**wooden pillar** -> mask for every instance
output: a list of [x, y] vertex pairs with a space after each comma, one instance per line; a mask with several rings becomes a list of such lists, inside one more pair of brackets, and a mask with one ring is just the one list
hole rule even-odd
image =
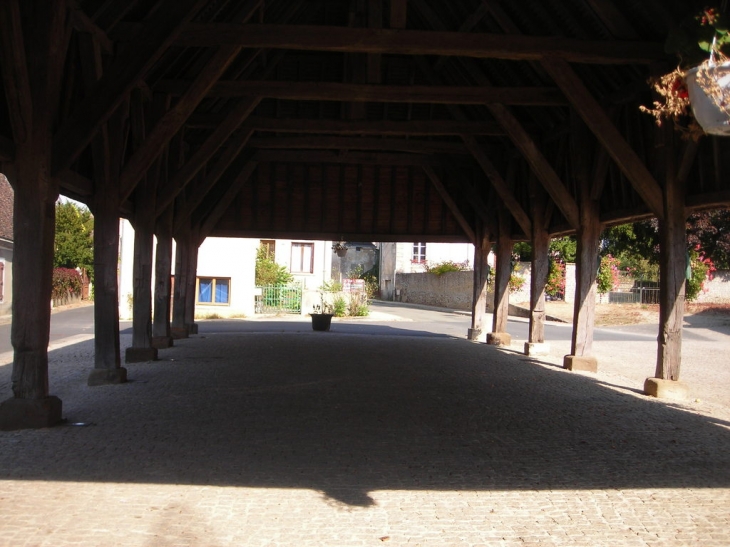
[[58, 196], [58, 185], [50, 176], [52, 165], [52, 131], [60, 96], [60, 64], [65, 56], [63, 44], [65, 5], [35, 0], [6, 0], [0, 4], [0, 62], [16, 151], [16, 155], [10, 181], [14, 189], [14, 234], [13, 291], [11, 341], [14, 351], [11, 385], [13, 397], [0, 404], [0, 430], [47, 427], [61, 421], [62, 404], [60, 399], [49, 395], [48, 362], [47, 350], [49, 339], [55, 221], [55, 202]]
[[486, 341], [486, 327], [485, 322], [487, 313], [486, 311], [488, 290], [489, 272], [488, 256], [490, 252], [491, 247], [488, 233], [484, 226], [483, 222], [477, 220], [476, 235], [474, 250], [473, 298], [472, 305], [472, 316], [471, 327], [468, 331], [468, 339], [475, 341]]
[[533, 178], [530, 182], [532, 227], [531, 241], [532, 247], [530, 299], [530, 314], [528, 340], [525, 344], [524, 351], [525, 355], [539, 355], [549, 353], [549, 345], [545, 343], [545, 289], [549, 273], [549, 262], [548, 255], [550, 239], [548, 232], [545, 226], [545, 205], [547, 197]]
[[169, 348], [173, 345], [170, 327], [171, 311], [171, 284], [172, 262], [172, 207], [168, 209], [158, 220], [156, 232], [157, 240], [155, 263], [154, 312], [152, 330], [152, 346], [159, 349]]
[[495, 284], [493, 326], [492, 332], [487, 335], [487, 343], [491, 345], [511, 345], [511, 337], [507, 332], [507, 326], [509, 307], [509, 289], [508, 285], [512, 270], [511, 260], [512, 256], [513, 244], [511, 233], [511, 217], [509, 213], [504, 207], [500, 207], [498, 212], [499, 216], [499, 227], [498, 231], [495, 276]]
[[190, 238], [190, 233], [186, 232], [175, 236], [176, 245], [175, 262], [172, 321], [171, 331], [173, 338], [178, 339], [183, 338], [187, 338], [189, 334], [186, 324], [186, 313], [185, 308], [187, 303], [188, 275], [188, 270], [189, 260], [187, 256], [189, 252], [190, 248], [189, 242]]
[[664, 218], [660, 223], [660, 309], [657, 360], [655, 378], [649, 378], [645, 381], [644, 392], [651, 396], [683, 398], [687, 396], [687, 386], [679, 381], [681, 361], [682, 329], [685, 304], [686, 253], [685, 183], [682, 177], [677, 176], [675, 139], [671, 128], [663, 131], [666, 168], [663, 196]]
[[148, 216], [138, 215], [135, 224], [133, 271], [133, 335], [132, 346], [126, 349], [125, 359], [127, 363], [153, 360], [157, 359], [157, 349], [152, 346], [152, 292], [151, 288], [152, 280], [152, 267], [154, 236], [154, 209]]
[[185, 324], [189, 334], [198, 334], [198, 326], [195, 322], [195, 311], [196, 293], [197, 269], [198, 255], [200, 243], [198, 235], [199, 230], [194, 229], [191, 235], [190, 242], [190, 246], [187, 255], [188, 261], [187, 272], [188, 270], [185, 311]]
[[596, 291], [596, 281], [599, 261], [599, 240], [602, 227], [599, 218], [598, 202], [591, 199], [587, 186], [581, 190], [580, 217], [580, 224], [577, 235], [576, 283], [571, 354], [565, 356], [563, 365], [565, 369], [597, 372], [597, 360], [592, 355], [593, 332], [595, 319]]
[[115, 193], [96, 192], [93, 199], [93, 211], [95, 220], [94, 233], [94, 254], [95, 284], [94, 288], [95, 358], [94, 367], [88, 379], [88, 385], [94, 386], [127, 382], [127, 370], [121, 366], [119, 335], [119, 297], [117, 271], [119, 255], [119, 234], [118, 199]]

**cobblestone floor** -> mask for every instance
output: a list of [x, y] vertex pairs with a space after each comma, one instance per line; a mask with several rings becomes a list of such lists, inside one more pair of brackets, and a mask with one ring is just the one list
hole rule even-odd
[[[694, 406], [663, 402], [610, 386], [598, 375], [575, 374], [498, 349], [455, 339], [345, 335], [334, 333], [212, 334], [179, 341], [156, 362], [127, 365], [131, 382], [122, 386], [86, 387], [93, 341], [84, 341], [51, 352], [51, 391], [64, 401], [64, 414], [70, 425], [44, 430], [0, 433], [0, 546], [219, 546], [502, 545], [611, 546], [674, 545], [730, 546], [730, 409], [714, 406], [712, 414]], [[0, 393], [9, 393], [10, 366], [0, 366]]]

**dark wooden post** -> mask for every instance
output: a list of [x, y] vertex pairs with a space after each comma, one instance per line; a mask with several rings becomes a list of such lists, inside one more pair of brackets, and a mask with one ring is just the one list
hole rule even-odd
[[531, 274], [530, 301], [530, 315], [528, 339], [524, 347], [524, 354], [529, 355], [541, 355], [549, 353], [549, 344], [545, 344], [545, 288], [549, 273], [549, 262], [548, 255], [550, 238], [545, 225], [545, 204], [548, 197], [532, 177], [530, 182], [532, 227], [531, 241], [532, 245]]
[[[671, 128], [663, 131], [666, 168], [665, 178], [666, 182], [663, 192], [664, 218], [660, 223], [660, 309], [656, 377], [646, 379], [644, 389], [646, 394], [659, 397], [685, 398], [688, 392], [687, 386], [679, 380], [681, 361], [682, 329], [685, 304], [686, 254], [685, 180], [683, 176], [677, 176], [675, 139]], [[692, 160], [685, 154], [685, 162]]]
[[170, 327], [171, 308], [172, 239], [172, 210], [170, 206], [164, 214], [158, 219], [156, 233], [157, 241], [155, 265], [154, 312], [152, 330], [152, 346], [159, 349], [169, 348], [173, 345]]
[[488, 256], [490, 252], [491, 244], [490, 246], [489, 235], [482, 221], [477, 221], [477, 226], [475, 232], [473, 284], [472, 316], [471, 327], [468, 331], [468, 339], [474, 341], [486, 341], [486, 327], [485, 322], [488, 290], [489, 272]]
[[188, 267], [186, 298], [185, 311], [185, 324], [189, 334], [198, 334], [198, 326], [195, 322], [195, 311], [197, 276], [197, 268], [199, 247], [201, 243], [199, 239], [199, 229], [194, 228], [191, 233], [189, 247], [187, 255], [188, 261]]
[[10, 181], [14, 189], [14, 238], [13, 291], [11, 339], [14, 350], [11, 384], [13, 397], [0, 404], [0, 430], [47, 427], [61, 421], [62, 405], [60, 398], [49, 395], [48, 356], [55, 220], [55, 202], [58, 196], [58, 185], [51, 177], [52, 134], [60, 93], [60, 68], [65, 56], [63, 40], [65, 5], [31, 0], [20, 2], [9, 0], [0, 4], [0, 47], [3, 76], [16, 149], [15, 163]]
[[592, 355], [593, 331], [595, 319], [596, 291], [596, 281], [599, 262], [599, 240], [602, 227], [599, 218], [598, 201], [592, 200], [586, 180], [581, 190], [580, 207], [580, 224], [577, 236], [576, 288], [575, 297], [571, 354], [565, 356], [563, 366], [569, 370], [579, 370], [593, 372], [597, 372], [597, 360]]
[[500, 207], [498, 212], [499, 216], [499, 224], [497, 242], [497, 255], [496, 260], [493, 326], [492, 332], [487, 334], [487, 343], [491, 345], [511, 345], [511, 337], [507, 332], [507, 326], [509, 307], [509, 289], [508, 285], [512, 270], [511, 261], [512, 257], [513, 243], [511, 232], [511, 216], [504, 207]]
[[186, 324], [186, 315], [185, 308], [187, 303], [188, 275], [188, 270], [189, 260], [187, 256], [190, 249], [189, 238], [190, 240], [190, 233], [187, 232], [175, 235], [176, 246], [175, 259], [175, 268], [171, 333], [174, 339], [187, 338], [189, 334]]
[[88, 385], [93, 386], [126, 382], [127, 371], [121, 366], [119, 336], [119, 320], [117, 267], [119, 255], [119, 220], [118, 216], [119, 206], [116, 193], [95, 192], [92, 209], [95, 215], [94, 238], [94, 265], [95, 269], [94, 306], [95, 338], [95, 363], [88, 379]]

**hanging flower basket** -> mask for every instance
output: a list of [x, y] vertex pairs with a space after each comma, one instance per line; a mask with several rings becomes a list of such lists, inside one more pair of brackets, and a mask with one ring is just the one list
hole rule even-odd
[[346, 256], [348, 249], [345, 242], [337, 242], [333, 244], [332, 249], [334, 250], [338, 257], [342, 258]]
[[730, 136], [730, 60], [716, 65], [712, 60], [687, 71], [684, 75], [692, 111], [696, 120], [707, 134], [726, 136]]

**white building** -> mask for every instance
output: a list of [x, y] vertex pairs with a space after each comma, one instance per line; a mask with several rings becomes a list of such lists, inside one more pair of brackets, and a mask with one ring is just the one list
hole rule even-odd
[[[330, 276], [332, 257], [331, 242], [295, 240], [272, 240], [221, 238], [210, 237], [199, 247], [196, 287], [196, 318], [214, 314], [223, 317], [236, 317], [253, 316], [255, 312], [255, 274], [256, 252], [260, 244], [267, 245], [273, 253], [277, 263], [286, 267], [306, 291], [316, 291]], [[132, 317], [134, 230], [129, 221], [121, 220], [120, 227], [119, 303], [120, 319], [129, 321]], [[311, 311], [302, 309], [303, 313]]]

